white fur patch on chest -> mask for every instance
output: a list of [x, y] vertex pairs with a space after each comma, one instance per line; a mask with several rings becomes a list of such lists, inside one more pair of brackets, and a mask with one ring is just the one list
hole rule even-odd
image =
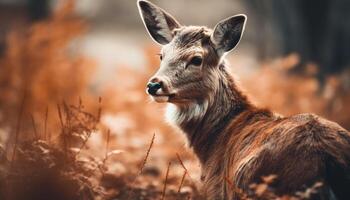
[[177, 124], [177, 120], [178, 112], [179, 112], [177, 106], [173, 104], [168, 104], [166, 109], [165, 116], [166, 121], [171, 124]]
[[188, 105], [188, 107], [179, 109], [179, 107], [173, 104], [169, 104], [167, 107], [166, 112], [166, 121], [173, 124], [180, 125], [193, 120], [199, 120], [204, 117], [205, 113], [207, 112], [208, 106], [208, 102], [206, 101], [200, 104], [195, 103]]

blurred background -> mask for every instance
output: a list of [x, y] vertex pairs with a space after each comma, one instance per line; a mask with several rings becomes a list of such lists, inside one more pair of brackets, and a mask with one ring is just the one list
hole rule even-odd
[[[163, 121], [164, 105], [151, 103], [144, 91], [147, 80], [157, 69], [159, 62], [157, 54], [160, 49], [149, 37], [140, 18], [135, 1], [125, 0], [0, 0], [0, 158], [15, 164], [24, 162], [17, 151], [29, 148], [21, 143], [40, 141], [57, 147], [54, 151], [64, 151], [68, 148], [76, 148], [95, 158], [107, 158], [107, 152], [111, 151], [112, 158], [104, 161], [101, 175], [89, 174], [88, 178], [92, 180], [90, 189], [97, 185], [112, 198], [128, 199], [126, 191], [152, 199], [165, 193], [171, 197], [178, 195], [191, 195], [195, 199], [196, 189], [200, 175], [199, 166], [190, 149], [186, 147], [185, 138]], [[320, 0], [316, 2], [297, 0], [292, 1], [282, 0], [237, 0], [201, 1], [189, 0], [165, 1], [152, 1], [173, 15], [184, 25], [204, 25], [213, 28], [217, 22], [232, 15], [243, 13], [249, 17], [243, 38], [238, 47], [227, 56], [233, 72], [248, 95], [257, 105], [270, 108], [279, 113], [289, 115], [304, 112], [312, 112], [334, 121], [350, 130], [350, 23], [350, 2], [346, 0]], [[101, 111], [94, 123], [74, 117], [72, 113], [96, 114]], [[61, 139], [67, 140], [66, 135], [81, 137], [62, 147]], [[3, 194], [19, 190], [18, 179]], [[163, 184], [168, 181], [166, 192], [162, 192]], [[72, 128], [70, 119], [77, 124], [77, 129]], [[0, 172], [6, 173], [8, 164]], [[21, 174], [24, 169], [19, 168], [17, 173]], [[168, 165], [172, 161], [170, 171]]]

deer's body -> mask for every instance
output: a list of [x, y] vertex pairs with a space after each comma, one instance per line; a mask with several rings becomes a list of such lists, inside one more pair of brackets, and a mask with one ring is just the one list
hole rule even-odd
[[[169, 118], [185, 132], [192, 146], [202, 165], [202, 171], [203, 191], [208, 199], [239, 199], [240, 195], [234, 190], [227, 180], [232, 181], [236, 187], [248, 193], [250, 183], [261, 183], [261, 176], [277, 175], [277, 179], [271, 186], [277, 195], [295, 195], [295, 191], [302, 191], [318, 182], [323, 182], [325, 187], [321, 188], [312, 198], [317, 199], [331, 199], [333, 193], [338, 194], [338, 199], [346, 199], [350, 193], [346, 191], [350, 186], [350, 165], [350, 137], [348, 132], [335, 123], [326, 120], [312, 114], [302, 114], [289, 117], [284, 117], [275, 114], [265, 109], [260, 109], [251, 104], [235, 85], [231, 76], [222, 71], [224, 76], [219, 80], [226, 80], [222, 88], [218, 89], [216, 98], [202, 106], [200, 115], [193, 115], [199, 108], [191, 107], [182, 109], [171, 105], [168, 111]], [[342, 173], [348, 174], [343, 177]]]
[[277, 175], [276, 181], [270, 186], [277, 195], [293, 194], [297, 191], [301, 191], [319, 181], [324, 183], [323, 187], [311, 197], [315, 199], [350, 199], [350, 133], [335, 123], [311, 114], [304, 114], [287, 117], [277, 115], [268, 110], [257, 108], [244, 96], [227, 70], [223, 55], [237, 45], [244, 28], [245, 16], [241, 15], [235, 16], [222, 21], [212, 30], [205, 27], [182, 26], [167, 13], [153, 4], [146, 1], [139, 1], [140, 10], [147, 29], [152, 37], [163, 46], [161, 56], [162, 62], [159, 70], [148, 85], [148, 92], [156, 102], [170, 102], [166, 118], [181, 128], [202, 164], [203, 191], [208, 199], [240, 199], [239, 190], [249, 194], [249, 186], [253, 183], [260, 183], [262, 176]]

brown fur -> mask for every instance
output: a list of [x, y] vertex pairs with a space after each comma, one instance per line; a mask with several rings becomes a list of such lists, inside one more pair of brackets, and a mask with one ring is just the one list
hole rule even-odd
[[[302, 114], [289, 117], [279, 116], [266, 109], [261, 109], [252, 105], [233, 83], [231, 77], [227, 75], [226, 84], [232, 86], [223, 88], [221, 95], [225, 97], [224, 93], [231, 97], [230, 102], [220, 103], [220, 106], [234, 105], [227, 110], [227, 115], [223, 112], [217, 113], [217, 108], [208, 107], [208, 114], [203, 117], [198, 124], [189, 122], [179, 125], [188, 135], [195, 126], [197, 130], [191, 136], [191, 144], [203, 167], [203, 189], [208, 199], [239, 199], [238, 193], [237, 195], [224, 179], [227, 178], [233, 182], [235, 186], [247, 192], [250, 184], [260, 182], [262, 176], [277, 174], [277, 179], [272, 186], [277, 194], [293, 194], [297, 191], [302, 190], [318, 181], [324, 181], [325, 187], [313, 198], [329, 199], [329, 188], [341, 199], [345, 197], [350, 193], [343, 194], [341, 190], [350, 186], [350, 185], [342, 185], [338, 188], [334, 188], [334, 181], [345, 182], [342, 184], [350, 184], [349, 174], [350, 166], [350, 137], [349, 132], [334, 123], [312, 114]], [[344, 170], [343, 180], [338, 177], [332, 177], [336, 172], [332, 172], [336, 167]], [[219, 118], [216, 123], [207, 124], [212, 115]]]

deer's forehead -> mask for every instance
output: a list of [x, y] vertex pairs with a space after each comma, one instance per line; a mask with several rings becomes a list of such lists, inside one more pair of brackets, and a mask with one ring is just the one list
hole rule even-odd
[[185, 47], [181, 46], [179, 46], [173, 43], [169, 43], [169, 44], [163, 46], [162, 50], [162, 54], [166, 56], [164, 57], [173, 58], [171, 59], [178, 58], [187, 57], [193, 55], [197, 55], [197, 54], [201, 55], [204, 53], [204, 49], [202, 47], [200, 42], [199, 42], [189, 46]]
[[170, 61], [185, 60], [195, 55], [203, 55], [206, 51], [204, 47], [206, 43], [208, 43], [212, 30], [205, 27], [193, 26], [186, 26], [175, 30], [174, 33], [175, 35], [171, 42], [163, 46], [162, 53], [166, 59]]

